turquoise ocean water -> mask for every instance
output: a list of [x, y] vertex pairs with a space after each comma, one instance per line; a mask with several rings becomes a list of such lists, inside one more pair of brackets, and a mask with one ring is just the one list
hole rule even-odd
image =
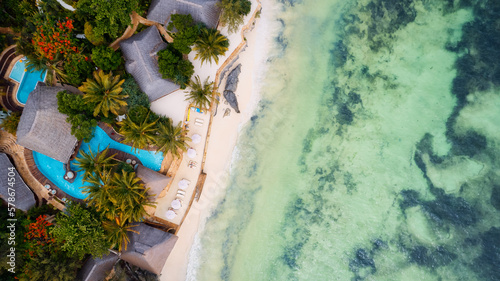
[[280, 27], [274, 38], [266, 65], [266, 73], [255, 114], [243, 130], [237, 145], [237, 156], [232, 165], [227, 189], [202, 227], [190, 254], [187, 280], [500, 280], [500, 1], [360, 0], [270, 0], [264, 2], [263, 18], [271, 6], [278, 9], [271, 22]]

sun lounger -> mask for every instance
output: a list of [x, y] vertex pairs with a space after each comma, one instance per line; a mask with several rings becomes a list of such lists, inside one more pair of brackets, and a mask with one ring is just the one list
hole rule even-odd
[[204, 120], [202, 119], [197, 118], [196, 117], [195, 122], [203, 124], [204, 122]]

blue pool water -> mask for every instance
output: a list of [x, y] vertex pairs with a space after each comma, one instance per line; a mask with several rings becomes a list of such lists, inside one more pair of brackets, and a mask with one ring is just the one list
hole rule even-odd
[[[158, 152], [156, 155], [154, 151], [139, 150], [139, 149], [135, 150], [130, 146], [117, 142], [109, 138], [105, 132], [100, 128], [96, 127], [93, 138], [91, 139], [89, 143], [83, 143], [81, 146], [80, 151], [88, 152], [90, 147], [93, 153], [104, 150], [109, 145], [110, 148], [116, 149], [136, 156], [141, 161], [143, 165], [153, 170], [158, 171], [160, 170], [162, 161], [164, 157], [163, 152]], [[63, 163], [37, 152], [33, 151], [34, 160], [39, 170], [51, 181], [66, 193], [71, 196], [80, 199], [86, 198], [86, 194], [81, 191], [85, 185], [82, 178], [82, 172], [77, 173], [77, 177], [73, 183], [70, 183], [63, 178], [65, 172]], [[70, 163], [72, 170], [77, 170], [77, 168], [74, 164], [75, 160]]]
[[46, 71], [35, 71], [33, 72], [25, 71], [26, 65], [27, 60], [24, 58], [16, 62], [9, 76], [12, 79], [20, 83], [17, 93], [17, 99], [20, 103], [25, 104], [29, 95], [35, 87], [38, 81], [45, 81]]

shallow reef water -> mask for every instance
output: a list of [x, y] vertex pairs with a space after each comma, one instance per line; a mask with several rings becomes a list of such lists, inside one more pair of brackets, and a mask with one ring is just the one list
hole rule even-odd
[[224, 197], [208, 219], [191, 253], [188, 280], [500, 280], [500, 0], [353, 0], [349, 1], [302, 0], [298, 1], [270, 1], [264, 3], [281, 6], [278, 18], [280, 27], [268, 65], [268, 75], [263, 83], [260, 105], [238, 141], [238, 158], [233, 164]]

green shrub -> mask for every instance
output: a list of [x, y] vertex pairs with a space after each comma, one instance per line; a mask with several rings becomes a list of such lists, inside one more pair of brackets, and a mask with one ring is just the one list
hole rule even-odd
[[158, 60], [159, 70], [163, 78], [171, 79], [171, 80], [180, 85], [181, 89], [185, 89], [194, 73], [194, 67], [189, 60], [184, 60], [181, 53], [170, 46], [159, 52], [158, 53]]
[[88, 22], [85, 22], [84, 28], [84, 32], [85, 36], [93, 45], [97, 46], [102, 44], [106, 41], [103, 35], [97, 35], [94, 33], [92, 25]]
[[122, 85], [123, 90], [122, 90], [128, 97], [126, 101], [127, 103], [129, 108], [131, 108], [136, 105], [145, 106], [143, 107], [149, 108], [150, 106], [149, 100], [148, 96], [144, 93], [143, 93], [135, 80], [132, 76], [128, 76], [125, 80], [125, 81]]
[[79, 140], [89, 141], [93, 136], [93, 132], [96, 125], [97, 127], [97, 120], [93, 116], [94, 107], [95, 105], [91, 103], [88, 103], [84, 100], [82, 95], [75, 94], [69, 93], [65, 91], [62, 91], [57, 94], [58, 102], [58, 111], [68, 116], [66, 120], [68, 122], [72, 125], [71, 134], [73, 135]]
[[191, 47], [199, 37], [200, 30], [205, 27], [201, 24], [195, 24], [195, 23], [191, 15], [173, 14], [171, 17], [171, 21], [168, 26], [167, 29], [172, 32], [175, 28], [175, 33], [171, 33], [174, 40], [171, 46], [183, 54], [189, 54], [191, 51]]
[[96, 47], [92, 49], [92, 54], [91, 56], [92, 60], [96, 66], [106, 72], [113, 71], [117, 69], [123, 61], [120, 50], [115, 51], [111, 48], [105, 45], [101, 45]]
[[66, 76], [67, 83], [78, 87], [81, 83], [91, 76], [93, 70], [93, 66], [88, 57], [80, 53], [76, 54], [73, 54], [69, 56], [63, 67], [65, 72]]
[[18, 112], [13, 112], [7, 117], [6, 117], [0, 125], [0, 128], [2, 128], [9, 133], [15, 136], [17, 131], [17, 129], [20, 119], [21, 114]]

